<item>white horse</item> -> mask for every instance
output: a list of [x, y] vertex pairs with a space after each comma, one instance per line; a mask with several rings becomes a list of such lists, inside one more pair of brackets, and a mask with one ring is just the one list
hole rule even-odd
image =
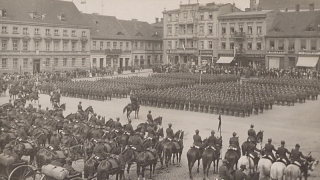
[[318, 160], [313, 159], [310, 155], [309, 158], [307, 160], [307, 166], [309, 166], [304, 168], [305, 172], [301, 172], [301, 170], [299, 166], [295, 164], [291, 164], [287, 166], [284, 172], [285, 174], [285, 179], [288, 180], [294, 180], [301, 179], [303, 177], [307, 178], [308, 174], [308, 170], [313, 171], [318, 163]]
[[245, 174], [248, 175], [254, 172], [255, 168], [255, 167], [253, 159], [247, 156], [241, 156], [239, 160], [238, 161], [237, 169], [241, 169], [240, 168], [241, 165], [245, 165], [247, 167], [244, 171]]
[[271, 179], [274, 180], [282, 180], [284, 175], [284, 172], [286, 168], [286, 165], [282, 162], [274, 162], [271, 167], [270, 176]]
[[261, 158], [258, 163], [258, 167], [259, 177], [261, 179], [265, 178], [270, 177], [270, 173], [272, 164], [271, 160], [266, 158]]

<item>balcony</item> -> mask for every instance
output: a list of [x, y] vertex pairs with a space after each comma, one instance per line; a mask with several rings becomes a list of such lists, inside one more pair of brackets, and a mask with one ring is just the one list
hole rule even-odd
[[190, 33], [179, 33], [179, 38], [191, 38], [196, 37], [196, 34], [194, 33], [188, 32]]
[[237, 49], [236, 52], [236, 54], [242, 55], [246, 53], [246, 50], [244, 49]]
[[283, 50], [267, 50], [267, 53], [270, 54], [285, 54], [285, 51]]
[[311, 55], [315, 54], [313, 55], [319, 55], [320, 54], [320, 50], [301, 50], [300, 49], [299, 54], [304, 54]]
[[179, 23], [182, 24], [193, 24], [194, 23], [194, 19], [192, 18], [189, 18], [185, 19], [179, 19]]
[[234, 38], [240, 40], [244, 40], [245, 36], [246, 36], [245, 32], [236, 32], [232, 35], [230, 35]]
[[198, 50], [199, 49], [190, 47], [182, 48], [181, 47], [176, 49], [177, 53], [182, 54], [197, 54], [198, 52]]

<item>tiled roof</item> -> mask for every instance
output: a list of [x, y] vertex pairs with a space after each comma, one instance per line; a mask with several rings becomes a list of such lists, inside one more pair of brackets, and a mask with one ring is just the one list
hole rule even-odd
[[300, 9], [309, 9], [309, 4], [314, 3], [316, 9], [319, 8], [320, 8], [320, 1], [318, 0], [260, 0], [258, 6], [258, 8], [262, 8], [264, 10], [274, 10], [278, 9], [282, 10], [288, 8], [289, 10], [291, 9], [295, 9], [295, 5], [298, 4], [300, 4]]
[[124, 39], [129, 40], [130, 36], [126, 31], [121, 25], [117, 18], [113, 16], [108, 16], [93, 14], [83, 14], [84, 17], [87, 23], [91, 28], [91, 37], [95, 39], [95, 38], [100, 39], [98, 38], [105, 39]]
[[161, 32], [150, 25], [149, 23], [140, 21], [132, 20], [119, 20], [119, 21], [122, 26], [130, 36], [131, 39], [142, 40], [162, 40], [162, 32]]
[[[62, 1], [56, 0], [0, 0], [0, 8], [6, 9], [7, 17], [0, 17], [0, 20], [10, 20], [15, 21], [32, 22], [52, 24], [58, 24], [82, 26], [86, 26], [86, 24], [83, 20], [81, 12], [76, 7], [73, 2]], [[34, 19], [28, 14], [33, 11], [33, 12], [37, 12], [37, 15], [39, 18]], [[65, 16], [65, 21], [61, 21], [58, 17], [62, 14], [66, 15]], [[45, 15], [42, 18], [41, 15]]]
[[253, 11], [243, 12], [245, 11], [239, 12], [235, 12], [224, 14], [219, 16], [219, 19], [223, 18], [236, 17], [241, 18], [250, 16], [249, 17], [261, 16], [265, 16], [269, 13], [273, 11], [274, 10], [267, 10], [265, 11]]
[[302, 11], [297, 13], [295, 12], [284, 12], [278, 13], [273, 22], [271, 29], [272, 30], [267, 33], [267, 36], [272, 37], [286, 37], [303, 36], [307, 37], [314, 36], [319, 36], [319, 30], [318, 26], [320, 23], [320, 11]]

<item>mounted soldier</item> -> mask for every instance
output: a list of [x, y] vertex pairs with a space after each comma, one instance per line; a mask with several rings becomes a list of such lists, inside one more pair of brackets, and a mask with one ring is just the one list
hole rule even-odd
[[239, 142], [239, 137], [236, 137], [237, 133], [235, 132], [233, 132], [233, 138], [232, 136], [229, 140], [229, 145], [230, 147], [228, 148], [235, 150], [238, 154], [240, 158], [241, 156]]
[[113, 128], [119, 132], [121, 130], [122, 126], [120, 122], [120, 118], [118, 117], [115, 119], [118, 120], [114, 122]]
[[166, 135], [168, 140], [171, 141], [174, 139], [174, 133], [171, 127], [173, 126], [171, 125], [173, 124], [169, 123], [168, 128], [166, 130]]
[[196, 133], [193, 137], [193, 147], [199, 149], [200, 153], [201, 157], [203, 152], [202, 140], [201, 136], [199, 134], [199, 130], [195, 130], [195, 134]]
[[307, 159], [308, 157], [303, 155], [301, 151], [300, 150], [300, 145], [298, 144], [296, 144], [294, 149], [291, 150], [291, 154], [290, 159], [291, 159], [291, 163], [295, 164], [299, 166], [301, 170], [301, 172], [303, 172], [302, 169], [305, 169], [305, 165], [306, 166], [303, 159]]
[[134, 132], [133, 127], [131, 123], [132, 121], [130, 118], [128, 121], [128, 124], [124, 125], [124, 131], [126, 132], [123, 132], [129, 135], [135, 135], [133, 134]]
[[218, 140], [215, 136], [215, 131], [213, 130], [211, 131], [211, 135], [212, 136], [208, 137], [207, 146], [210, 147], [214, 147], [216, 150], [216, 145], [218, 144]]
[[141, 152], [142, 152], [144, 148], [143, 149], [143, 144], [141, 139], [140, 137], [140, 133], [138, 132], [137, 131], [135, 135], [130, 137], [128, 141], [128, 143], [129, 145], [134, 147], [136, 151]]
[[147, 116], [147, 121], [149, 124], [153, 124], [153, 118], [151, 114], [151, 112], [149, 109]]
[[273, 152], [274, 150], [276, 153], [276, 150], [272, 144], [271, 145], [272, 139], [270, 139], [272, 138], [268, 139], [268, 143], [264, 145], [266, 146], [264, 148], [265, 156], [270, 158], [271, 162], [274, 162], [276, 159]]
[[252, 123], [250, 126], [250, 129], [248, 131], [248, 141], [250, 142], [254, 142], [252, 143], [256, 144], [256, 133], [254, 129], [253, 130], [254, 126]]
[[276, 152], [276, 153], [279, 157], [280, 160], [284, 160], [283, 159], [286, 161], [285, 163], [287, 166], [290, 162], [286, 154], [292, 155], [291, 154], [285, 147], [285, 141], [281, 141], [281, 145]]
[[82, 102], [80, 101], [77, 107], [78, 107], [78, 112], [80, 109], [80, 112], [83, 112], [82, 106]]

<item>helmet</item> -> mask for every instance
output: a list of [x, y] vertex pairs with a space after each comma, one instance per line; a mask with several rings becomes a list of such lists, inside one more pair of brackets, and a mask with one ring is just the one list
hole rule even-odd
[[195, 129], [195, 133], [199, 133], [199, 132], [198, 128], [196, 131]]
[[81, 102], [80, 100], [79, 104], [83, 103]]
[[119, 117], [116, 118], [119, 122], [120, 118]]
[[295, 145], [296, 148], [300, 148], [300, 145], [298, 144]]
[[215, 131], [213, 130], [212, 129], [211, 134], [215, 134]]
[[151, 110], [147, 111], [150, 113], [151, 113]]
[[285, 141], [281, 141], [281, 144], [284, 145], [285, 143]]
[[272, 139], [270, 138], [269, 137], [268, 142], [272, 142]]
[[96, 114], [98, 113], [94, 113], [94, 116], [98, 115]]
[[172, 125], [173, 124], [169, 123], [168, 126], [171, 127]]
[[233, 132], [233, 133], [234, 138], [237, 134], [236, 132]]
[[130, 120], [129, 118], [128, 122], [132, 122], [131, 118]]
[[250, 127], [253, 128], [254, 126], [255, 125], [251, 124]]

